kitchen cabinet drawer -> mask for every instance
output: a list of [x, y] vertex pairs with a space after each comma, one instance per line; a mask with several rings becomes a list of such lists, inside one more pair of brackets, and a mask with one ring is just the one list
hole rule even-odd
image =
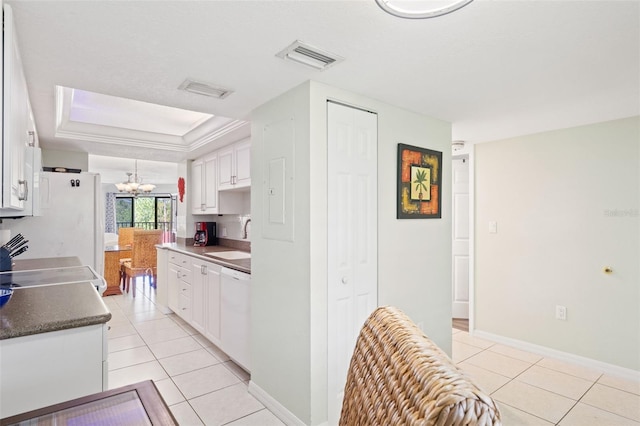
[[183, 294], [179, 294], [179, 308], [178, 315], [182, 317], [185, 321], [190, 322], [191, 320], [191, 299]]
[[180, 289], [179, 287], [180, 295], [188, 298], [191, 299], [192, 293], [192, 286], [189, 284], [183, 281], [184, 282], [179, 283]]
[[179, 279], [185, 282], [190, 284], [191, 282], [192, 273], [191, 269], [187, 269], [186, 267], [180, 267], [179, 270], [179, 276], [178, 274]]
[[170, 251], [169, 254], [169, 262], [174, 264], [185, 268], [190, 269], [190, 257], [181, 253], [176, 252], [174, 251]]

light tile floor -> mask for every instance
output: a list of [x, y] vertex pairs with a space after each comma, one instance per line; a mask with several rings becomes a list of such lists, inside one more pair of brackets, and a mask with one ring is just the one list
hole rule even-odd
[[[284, 425], [247, 391], [249, 376], [222, 352], [176, 315], [165, 315], [156, 308], [153, 295], [147, 287], [145, 296], [140, 286], [135, 299], [131, 295], [109, 296], [104, 299], [113, 316], [109, 324], [109, 387], [114, 388], [149, 379], [153, 380], [181, 426], [204, 425], [261, 426]], [[550, 425], [575, 426], [640, 425], [640, 381], [611, 376], [589, 369], [540, 356], [474, 337], [465, 332], [453, 329], [453, 360], [499, 403], [505, 426]]]
[[590, 426], [640, 425], [640, 381], [636, 378], [623, 378], [604, 374], [599, 371], [526, 352], [471, 336], [466, 332], [453, 329], [453, 360], [487, 392], [496, 400], [500, 408], [504, 425], [524, 426], [533, 425]]
[[108, 340], [109, 385], [110, 389], [145, 380], [152, 379], [181, 426], [199, 425], [260, 426], [283, 425], [283, 423], [246, 391], [250, 376], [235, 364], [221, 351], [176, 315], [166, 315], [159, 311], [153, 302], [154, 298], [147, 285], [146, 296], [139, 285], [136, 299], [129, 295], [108, 296], [103, 299], [111, 311], [113, 317], [109, 322]]

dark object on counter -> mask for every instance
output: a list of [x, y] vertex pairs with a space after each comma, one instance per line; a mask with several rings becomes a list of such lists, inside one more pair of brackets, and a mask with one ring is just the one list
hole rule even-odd
[[[25, 240], [21, 233], [14, 237], [8, 242], [0, 248], [0, 271], [4, 271], [11, 270], [11, 263], [10, 259], [23, 253], [28, 250], [27, 242], [28, 244], [29, 240]], [[8, 265], [4, 262], [7, 262], [6, 257], [9, 257]]]
[[6, 304], [10, 299], [13, 293], [13, 290], [8, 288], [0, 288], [0, 308]]
[[81, 173], [81, 169], [75, 169], [63, 167], [43, 167], [43, 171], [51, 172], [68, 173]]
[[23, 235], [22, 234], [18, 234], [15, 236], [2, 246], [2, 248], [6, 249], [10, 251], [12, 250], [10, 249], [17, 247], [24, 239]]
[[28, 249], [28, 245], [25, 245], [20, 248], [15, 250], [11, 252], [10, 257], [11, 258], [13, 258], [27, 251]]
[[196, 222], [195, 226], [196, 230], [194, 237], [194, 246], [212, 246], [218, 244], [216, 233], [216, 222]]
[[150, 380], [102, 392], [17, 415], [0, 420], [0, 424], [4, 425], [21, 424], [40, 424], [39, 421], [52, 421], [56, 424], [118, 424], [124, 417], [132, 423], [129, 424], [174, 426], [178, 424], [153, 382]]
[[[0, 251], [0, 271], [11, 271], [12, 267], [11, 258], [9, 250], [1, 246]], [[3, 284], [2, 280], [1, 282], [0, 280], [0, 284]]]

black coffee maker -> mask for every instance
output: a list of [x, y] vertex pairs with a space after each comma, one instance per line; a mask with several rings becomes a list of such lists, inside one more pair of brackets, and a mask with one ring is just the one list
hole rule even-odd
[[216, 228], [216, 222], [196, 222], [195, 227], [194, 246], [208, 246], [217, 245]]

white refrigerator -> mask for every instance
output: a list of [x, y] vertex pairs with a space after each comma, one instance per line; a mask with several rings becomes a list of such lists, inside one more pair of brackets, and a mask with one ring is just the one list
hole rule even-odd
[[104, 228], [102, 192], [99, 173], [71, 173], [41, 172], [39, 182], [40, 216], [28, 217], [16, 219], [3, 219], [2, 229], [10, 229], [11, 237], [21, 233], [28, 242], [28, 250], [14, 259], [23, 259], [77, 256], [83, 265], [91, 266], [99, 275], [103, 275], [104, 263]]

